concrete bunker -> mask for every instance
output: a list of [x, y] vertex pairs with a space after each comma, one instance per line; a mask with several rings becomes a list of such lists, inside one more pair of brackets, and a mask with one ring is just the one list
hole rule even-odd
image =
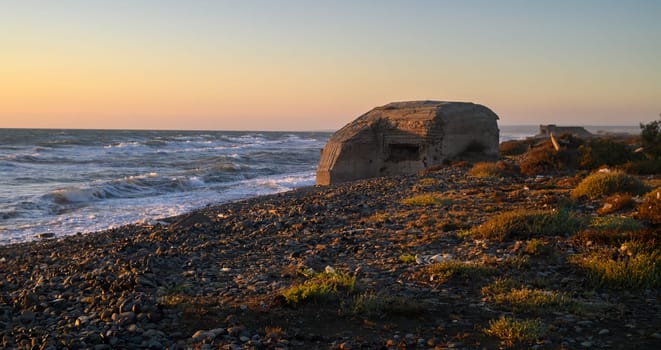
[[495, 159], [498, 155], [499, 132], [497, 124], [498, 116], [487, 107], [477, 104], [461, 102], [412, 101], [392, 103], [373, 109], [337, 131], [329, 140], [322, 151], [317, 173], [317, 185], [324, 185], [366, 178], [414, 173], [433, 165], [439, 164], [446, 160], [455, 158], [466, 152], [478, 153], [485, 159]]

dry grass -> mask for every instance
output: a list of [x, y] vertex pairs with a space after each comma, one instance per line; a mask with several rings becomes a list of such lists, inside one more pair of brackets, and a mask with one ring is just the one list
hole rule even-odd
[[608, 214], [623, 210], [632, 208], [635, 203], [631, 195], [626, 193], [616, 193], [606, 198], [602, 207], [596, 211], [600, 214]]
[[571, 191], [570, 195], [572, 199], [578, 199], [582, 197], [593, 199], [617, 193], [629, 193], [635, 195], [643, 194], [647, 190], [645, 185], [640, 180], [623, 172], [615, 171], [613, 172], [600, 172], [591, 174], [578, 184], [575, 189]]
[[503, 176], [504, 174], [503, 170], [495, 163], [489, 162], [477, 162], [471, 169], [468, 173], [471, 176], [479, 178], [497, 178]]
[[524, 253], [531, 255], [542, 255], [548, 253], [550, 250], [547, 246], [545, 242], [539, 239], [535, 238], [531, 239], [532, 240], [527, 241], [523, 249]]

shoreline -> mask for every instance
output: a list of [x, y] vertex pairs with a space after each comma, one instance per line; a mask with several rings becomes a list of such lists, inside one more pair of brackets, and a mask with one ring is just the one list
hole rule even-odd
[[[416, 175], [371, 179], [324, 187], [313, 186], [206, 207], [168, 219], [168, 225], [129, 225], [88, 234], [0, 246], [0, 338], [4, 347], [79, 348], [109, 349], [114, 348], [162, 349], [213, 348], [303, 349], [396, 348], [490, 348], [502, 346], [501, 341], [482, 332], [494, 320], [513, 311], [486, 300], [483, 289], [505, 278], [564, 294], [581, 304], [596, 306], [579, 312], [559, 309], [519, 312], [518, 317], [542, 319], [549, 331], [536, 341], [519, 343], [523, 347], [579, 349], [586, 346], [619, 348], [654, 347], [660, 343], [658, 290], [646, 289], [635, 293], [588, 288], [585, 274], [572, 265], [569, 258], [587, 248], [575, 245], [571, 237], [557, 236], [539, 237], [552, 253], [534, 256], [521, 251], [521, 241], [493, 241], [462, 234], [500, 212], [522, 209], [548, 210], [562, 203], [577, 180], [572, 176], [477, 178], [469, 176], [465, 167], [448, 167]], [[311, 272], [335, 271], [355, 277], [356, 291], [338, 292], [337, 297], [293, 306], [282, 300], [284, 292], [308, 280]], [[474, 275], [444, 279], [425, 273], [435, 258], [481, 266]], [[349, 305], [370, 296], [394, 298], [378, 314], [360, 313]], [[403, 204], [408, 197], [429, 193], [443, 195], [443, 201], [433, 205]], [[587, 203], [576, 209], [583, 215], [593, 215], [595, 203]]]

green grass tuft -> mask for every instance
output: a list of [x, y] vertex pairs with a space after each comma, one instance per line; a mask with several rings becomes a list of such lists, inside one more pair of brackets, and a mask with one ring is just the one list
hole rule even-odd
[[580, 230], [585, 224], [585, 220], [572, 214], [566, 210], [524, 210], [522, 209], [498, 214], [471, 231], [475, 236], [502, 241], [507, 239], [518, 238], [524, 239], [548, 235], [559, 235], [572, 234]]
[[597, 230], [604, 230], [620, 232], [629, 231], [636, 231], [644, 229], [645, 226], [638, 220], [627, 217], [593, 217], [590, 222], [589, 227]]
[[487, 301], [492, 303], [511, 308], [513, 311], [540, 312], [551, 310], [573, 311], [578, 308], [579, 304], [566, 295], [558, 292], [539, 289], [532, 289], [525, 287], [521, 288], [517, 288], [515, 283], [508, 279], [498, 279], [491, 285], [482, 288], [482, 293]]
[[634, 177], [622, 172], [616, 171], [614, 172], [600, 172], [592, 174], [584, 179], [571, 191], [570, 195], [572, 199], [578, 199], [582, 197], [593, 199], [617, 193], [629, 193], [635, 195], [639, 195], [645, 193], [647, 189], [641, 181]]
[[401, 203], [405, 205], [424, 206], [446, 206], [452, 204], [452, 201], [449, 199], [444, 197], [437, 193], [427, 193], [423, 194], [415, 195], [411, 197], [403, 199]]
[[509, 317], [501, 316], [498, 320], [490, 320], [488, 328], [484, 329], [485, 334], [496, 337], [504, 341], [511, 343], [525, 341], [533, 341], [542, 337], [547, 333], [547, 329], [540, 320], [519, 320]]
[[656, 244], [634, 241], [626, 241], [618, 249], [604, 248], [584, 256], [575, 257], [572, 261], [586, 271], [592, 284], [597, 287], [607, 287], [617, 289], [633, 289], [656, 288], [661, 287], [661, 249]]
[[472, 279], [494, 274], [498, 270], [494, 267], [472, 262], [465, 262], [457, 260], [449, 260], [427, 266], [420, 271], [420, 274], [427, 276], [432, 280], [436, 282], [444, 282], [453, 277], [457, 277], [467, 279]]
[[345, 273], [333, 273], [321, 272], [323, 273], [312, 274], [308, 280], [301, 284], [293, 286], [285, 290], [282, 294], [288, 304], [296, 304], [309, 301], [316, 302], [331, 299], [339, 293], [344, 292], [352, 293], [355, 288], [355, 277]]

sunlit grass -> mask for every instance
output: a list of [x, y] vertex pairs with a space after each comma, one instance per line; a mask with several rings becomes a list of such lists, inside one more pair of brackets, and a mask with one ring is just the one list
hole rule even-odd
[[541, 321], [534, 319], [518, 320], [511, 317], [501, 316], [500, 318], [489, 322], [489, 327], [483, 330], [485, 334], [499, 338], [501, 340], [511, 343], [525, 341], [533, 341], [542, 337], [547, 333], [547, 329]]
[[661, 249], [655, 244], [633, 241], [623, 242], [619, 248], [604, 248], [586, 255], [575, 257], [572, 261], [586, 271], [589, 278], [593, 285], [599, 287], [603, 286], [618, 289], [630, 289], [657, 288], [661, 286]]
[[354, 291], [356, 281], [355, 277], [345, 273], [336, 272], [330, 273], [326, 272], [322, 272], [311, 275], [308, 280], [301, 284], [293, 286], [285, 290], [282, 295], [289, 304], [297, 304], [303, 302], [311, 301], [315, 302], [330, 299], [338, 293], [343, 292], [350, 293]]

